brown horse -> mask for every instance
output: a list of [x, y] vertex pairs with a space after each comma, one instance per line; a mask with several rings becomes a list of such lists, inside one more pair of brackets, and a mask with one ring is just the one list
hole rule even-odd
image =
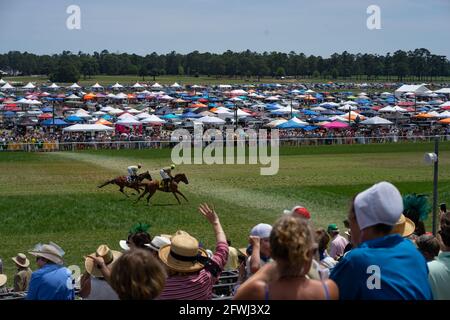
[[144, 192], [139, 196], [136, 202], [140, 200], [142, 197], [148, 193], [147, 200], [148, 205], [150, 199], [157, 190], [163, 192], [170, 192], [174, 195], [180, 205], [181, 203], [177, 195], [178, 194], [180, 195], [188, 202], [187, 198], [178, 190], [178, 185], [180, 181], [186, 184], [189, 184], [188, 180], [185, 174], [181, 173], [175, 175], [173, 179], [169, 183], [169, 185], [167, 190], [162, 186], [160, 181], [154, 180], [144, 183], [142, 183], [138, 186], [144, 186], [145, 188]]
[[119, 176], [102, 184], [97, 187], [101, 188], [109, 184], [115, 184], [119, 186], [121, 188], [118, 190], [126, 196], [129, 197], [124, 191], [124, 187], [128, 187], [133, 189], [137, 191], [138, 195], [140, 192], [140, 183], [145, 179], [152, 180], [151, 176], [148, 170], [146, 172], [139, 174], [135, 182], [129, 182], [127, 178], [127, 176]]

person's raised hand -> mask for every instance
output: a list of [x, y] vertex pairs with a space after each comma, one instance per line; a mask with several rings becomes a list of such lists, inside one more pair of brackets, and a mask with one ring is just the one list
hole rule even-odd
[[201, 203], [198, 209], [201, 214], [212, 224], [217, 223], [219, 220], [218, 216], [214, 209], [214, 207], [211, 208], [205, 203], [202, 204]]

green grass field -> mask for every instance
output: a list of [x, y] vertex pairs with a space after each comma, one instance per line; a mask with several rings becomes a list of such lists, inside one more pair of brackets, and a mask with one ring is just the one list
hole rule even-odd
[[[260, 165], [179, 165], [176, 172], [185, 172], [191, 184], [179, 187], [191, 202], [179, 205], [171, 194], [156, 193], [153, 199], [153, 205], [149, 207], [143, 202], [135, 204], [117, 191], [119, 187], [110, 185], [98, 190], [99, 183], [125, 173], [128, 165], [142, 162], [152, 175], [159, 178], [158, 169], [171, 163], [169, 150], [141, 150], [95, 151], [55, 153], [0, 153], [0, 240], [2, 247], [0, 254], [11, 286], [14, 267], [10, 258], [19, 252], [26, 252], [39, 242], [55, 241], [66, 250], [66, 263], [83, 266], [83, 256], [95, 251], [98, 245], [105, 243], [115, 249], [119, 249], [118, 241], [126, 237], [128, 229], [136, 222], [145, 222], [151, 225], [150, 234], [173, 233], [179, 229], [188, 231], [208, 246], [214, 245], [213, 233], [208, 224], [197, 211], [199, 203], [206, 202], [214, 204], [229, 239], [238, 247], [245, 246], [250, 228], [260, 222], [273, 223], [283, 210], [298, 204], [306, 206], [312, 213], [315, 226], [325, 226], [329, 223], [337, 223], [342, 229], [351, 197], [379, 180], [387, 180], [397, 185], [403, 194], [412, 192], [432, 194], [432, 167], [424, 164], [423, 159], [424, 152], [433, 150], [433, 145], [428, 143], [404, 144], [302, 147], [298, 148], [281, 148], [279, 174], [272, 176], [259, 176]], [[440, 144], [439, 202], [450, 202], [450, 141]], [[427, 222], [429, 227], [431, 220], [431, 215]]]
[[[241, 77], [230, 78], [226, 76], [217, 77], [200, 75], [199, 77], [189, 76], [164, 75], [166, 76], [156, 76], [156, 81], [161, 84], [172, 84], [176, 82], [182, 85], [193, 84], [203, 85], [234, 84], [281, 83], [311, 83], [309, 82], [325, 83], [330, 81], [335, 82], [350, 82], [359, 83], [382, 82], [395, 82], [396, 78], [388, 80], [383, 78], [368, 80], [364, 78], [359, 79], [355, 78], [340, 78], [336, 79], [324, 78], [315, 78], [279, 79], [272, 77], [262, 77], [258, 83], [256, 77], [247, 78]], [[142, 77], [135, 75], [116, 75], [112, 76], [106, 75], [96, 75], [91, 78], [85, 79], [81, 77], [78, 83], [84, 86], [89, 85], [93, 85], [96, 81], [103, 85], [112, 85], [117, 82], [124, 84], [132, 85], [136, 82], [142, 82]], [[19, 76], [13, 77], [5, 76], [3, 80], [24, 85], [30, 81], [40, 83], [49, 83], [48, 77], [44, 76]], [[450, 77], [440, 77], [433, 80], [433, 83], [450, 82]], [[406, 77], [403, 82], [419, 83], [424, 82], [410, 77]], [[153, 83], [153, 76], [146, 76], [144, 81]], [[348, 89], [343, 89], [339, 91], [348, 91]]]

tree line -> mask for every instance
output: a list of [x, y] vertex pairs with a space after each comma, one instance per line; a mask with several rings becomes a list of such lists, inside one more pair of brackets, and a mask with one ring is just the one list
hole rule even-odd
[[239, 77], [244, 78], [277, 77], [322, 78], [335, 79], [339, 78], [361, 80], [375, 80], [382, 77], [388, 80], [402, 81], [405, 77], [420, 81], [432, 81], [438, 77], [450, 76], [450, 62], [446, 56], [433, 54], [425, 48], [421, 48], [410, 51], [399, 50], [385, 55], [362, 53], [352, 54], [345, 51], [341, 53], [335, 53], [327, 58], [313, 55], [307, 56], [302, 53], [263, 52], [259, 53], [248, 50], [241, 52], [233, 52], [229, 50], [221, 54], [195, 51], [187, 54], [181, 54], [174, 51], [167, 54], [158, 54], [154, 52], [144, 56], [126, 53], [112, 53], [106, 50], [90, 54], [81, 52], [75, 53], [64, 51], [60, 54], [46, 55], [38, 55], [26, 52], [12, 51], [0, 55], [0, 69], [10, 73], [25, 75], [48, 75], [52, 81], [63, 82], [76, 82], [82, 77], [86, 79], [98, 74], [111, 75], [137, 75], [141, 77], [166, 75], [193, 76], [205, 75], [219, 77]]

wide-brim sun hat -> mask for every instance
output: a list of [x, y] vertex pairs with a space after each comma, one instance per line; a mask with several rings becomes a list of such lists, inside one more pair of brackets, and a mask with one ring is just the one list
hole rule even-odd
[[4, 274], [0, 274], [0, 287], [1, 287], [6, 284], [7, 280], [7, 276]]
[[[90, 254], [90, 256], [102, 257], [104, 261], [106, 266], [111, 269], [115, 263], [122, 254], [122, 253], [118, 251], [112, 250], [106, 245], [100, 245], [96, 252]], [[86, 256], [85, 263], [85, 268], [88, 273], [93, 276], [99, 278], [103, 277], [101, 270], [97, 267], [93, 259]]]
[[55, 244], [51, 243], [49, 244], [38, 244], [35, 248], [34, 250], [28, 252], [32, 255], [36, 257], [41, 257], [46, 259], [54, 263], [59, 265], [63, 265], [64, 263], [63, 257], [64, 253], [60, 247]]
[[23, 253], [18, 253], [17, 256], [12, 258], [12, 259], [18, 266], [26, 268], [29, 267], [30, 263], [30, 262], [27, 258]]
[[190, 273], [196, 272], [204, 268], [204, 265], [197, 260], [198, 255], [207, 258], [208, 255], [205, 249], [199, 247], [198, 241], [187, 233], [178, 231], [172, 238], [170, 244], [164, 246], [159, 249], [159, 258], [168, 268], [177, 272]]
[[415, 224], [413, 221], [406, 217], [402, 214], [397, 222], [393, 228], [391, 232], [391, 234], [399, 234], [403, 237], [407, 237], [413, 234], [415, 230]]
[[130, 250], [130, 247], [128, 245], [126, 240], [120, 240], [119, 242], [119, 246], [122, 247], [120, 248], [126, 251]]
[[162, 247], [171, 243], [170, 239], [160, 236], [155, 236], [152, 240], [150, 244], [146, 244], [144, 245], [155, 251], [159, 251], [161, 247]]

